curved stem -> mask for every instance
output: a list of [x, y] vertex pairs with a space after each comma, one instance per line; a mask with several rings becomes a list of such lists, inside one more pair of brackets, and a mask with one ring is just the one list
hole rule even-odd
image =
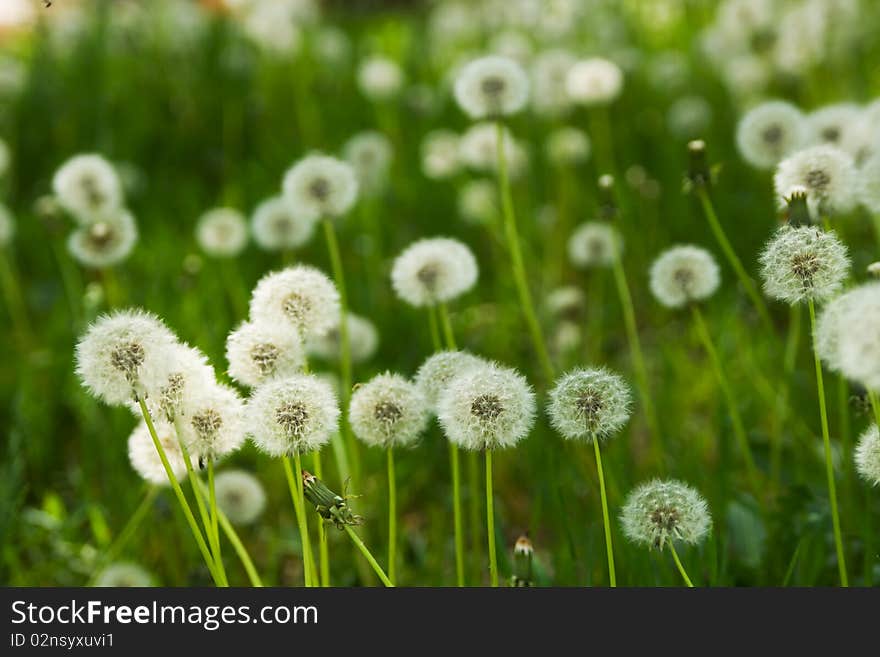
[[299, 458], [297, 453], [296, 458], [296, 471], [299, 476], [295, 476], [288, 456], [282, 457], [282, 463], [295, 511], [302, 545], [304, 583], [305, 587], [313, 587], [310, 547], [308, 536], [308, 531], [301, 488], [301, 468], [298, 462]]
[[505, 134], [503, 124], [498, 122], [496, 126], [497, 158], [498, 179], [507, 245], [511, 258], [514, 279], [527, 326], [546, 381], [551, 383], [554, 377], [554, 372], [528, 286], [510, 188], [505, 151]]
[[105, 551], [98, 561], [94, 575], [89, 585], [93, 585], [96, 576], [104, 565], [111, 562], [128, 543], [145, 518], [159, 491], [159, 487], [155, 485], [148, 485], [141, 501], [117, 537]]
[[213, 558], [207, 546], [190, 507], [166, 456], [165, 451], [157, 435], [152, 419], [143, 399], [139, 398], [138, 403], [152, 439], [172, 488], [204, 560], [217, 586], [222, 586], [222, 581], [217, 572]]
[[493, 493], [492, 456], [492, 450], [485, 450], [485, 459], [486, 491], [487, 522], [488, 544], [490, 568], [490, 581], [492, 587], [498, 587], [499, 583], [495, 538], [494, 508]]
[[601, 452], [598, 439], [595, 435], [591, 435], [591, 441], [593, 444], [597, 468], [603, 517], [604, 530], [609, 573], [610, 587], [616, 587], [616, 574], [613, 555], [612, 538], [606, 492], [604, 474], [601, 457]]
[[[319, 546], [319, 564], [320, 586], [325, 587], [330, 586], [329, 560], [329, 551], [327, 537], [327, 529], [323, 521], [319, 520], [318, 524]], [[312, 454], [314, 473], [319, 479], [323, 478], [323, 473], [322, 462], [320, 452], [317, 451]]]
[[669, 540], [668, 543], [671, 552], [675, 563], [686, 584], [690, 588], [694, 588], [694, 585], [689, 577], [680, 560], [672, 540]]
[[359, 549], [374, 571], [386, 587], [394, 587], [393, 583], [388, 577], [360, 538], [350, 525], [345, 524], [344, 528], [355, 546]]
[[[840, 523], [830, 441], [830, 435], [827, 412], [822, 368], [820, 359], [813, 340], [813, 346], [814, 362], [815, 366], [819, 401], [820, 417], [826, 467], [826, 472], [831, 510], [836, 553], [841, 586], [848, 587], [848, 582]], [[815, 305], [812, 299], [808, 299], [808, 304], [811, 326], [811, 334], [815, 336], [816, 326], [816, 320]]]
[[397, 517], [396, 481], [393, 449], [389, 448], [386, 450], [387, 458], [388, 494], [389, 524], [388, 547], [388, 573], [389, 577], [392, 581], [396, 580]]

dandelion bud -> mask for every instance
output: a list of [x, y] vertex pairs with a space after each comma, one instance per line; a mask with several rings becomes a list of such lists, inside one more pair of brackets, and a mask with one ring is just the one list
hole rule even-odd
[[873, 424], [862, 433], [859, 439], [855, 450], [854, 459], [857, 471], [867, 482], [874, 486], [880, 485], [880, 434], [876, 424]]
[[652, 293], [662, 305], [671, 308], [678, 308], [690, 303], [703, 300], [714, 294], [720, 283], [719, 268], [714, 258], [707, 250], [691, 245], [672, 247], [661, 254], [653, 263], [650, 272], [650, 285]]
[[404, 250], [395, 260], [391, 274], [391, 281], [395, 292], [401, 299], [415, 307], [431, 306], [449, 301], [458, 297], [470, 290], [476, 283], [478, 275], [478, 268], [476, 260], [470, 249], [459, 241], [448, 238], [430, 238], [416, 241]]
[[340, 313], [340, 301], [339, 294], [333, 282], [318, 269], [303, 265], [298, 265], [267, 274], [259, 280], [253, 292], [250, 304], [250, 316], [253, 321], [270, 325], [278, 323], [295, 328], [303, 338], [323, 335], [338, 324]]
[[352, 167], [357, 177], [359, 188], [365, 195], [374, 195], [383, 190], [387, 182], [393, 157], [393, 149], [390, 141], [384, 134], [374, 131], [365, 131], [352, 137], [344, 146], [345, 159]]
[[578, 368], [559, 378], [550, 393], [548, 412], [552, 425], [566, 439], [584, 439], [588, 444], [597, 439], [606, 439], [621, 429], [630, 418], [632, 398], [629, 388], [621, 377], [603, 368], [595, 369], [584, 369]]
[[[371, 321], [354, 313], [349, 312], [346, 317], [348, 333], [350, 357], [353, 363], [362, 363], [372, 358], [378, 348], [379, 340], [378, 331]], [[327, 361], [338, 361], [341, 357], [341, 338], [338, 324], [322, 336], [315, 336], [309, 339], [306, 345], [307, 353]]]
[[620, 68], [614, 63], [604, 58], [590, 58], [576, 62], [570, 67], [566, 79], [566, 88], [571, 99], [576, 103], [587, 106], [610, 104], [620, 95], [623, 84], [623, 74]]
[[283, 193], [290, 203], [322, 218], [334, 218], [342, 216], [349, 211], [356, 201], [358, 192], [358, 182], [354, 171], [349, 164], [329, 156], [318, 154], [312, 154], [301, 159], [286, 172], [282, 183]]
[[533, 561], [534, 551], [532, 543], [527, 536], [523, 535], [518, 538], [514, 546], [513, 573], [511, 580], [511, 587], [530, 587], [534, 585], [533, 570]]
[[746, 162], [759, 169], [768, 169], [774, 167], [783, 159], [803, 145], [806, 133], [803, 114], [796, 106], [783, 101], [769, 101], [758, 105], [746, 113], [738, 124], [736, 138], [740, 154]]
[[439, 351], [425, 360], [416, 373], [415, 382], [423, 394], [430, 409], [435, 410], [439, 397], [446, 389], [454, 378], [474, 367], [485, 365], [486, 361], [465, 351]]
[[52, 182], [52, 189], [59, 203], [68, 212], [80, 223], [88, 223], [96, 219], [116, 215], [121, 208], [123, 196], [121, 183], [114, 167], [102, 156], [95, 154], [84, 154], [75, 156], [65, 162], [55, 173]]
[[387, 448], [408, 446], [415, 442], [426, 428], [429, 417], [426, 400], [419, 387], [400, 375], [386, 372], [357, 387], [351, 397], [349, 412], [349, 420], [353, 433], [367, 445]]
[[362, 524], [364, 518], [353, 513], [348, 505], [346, 496], [340, 496], [328, 488], [324, 482], [307, 471], [302, 471], [304, 497], [314, 506], [319, 515], [327, 521], [333, 523], [340, 531], [347, 525], [357, 525]]
[[247, 223], [243, 215], [236, 210], [229, 208], [215, 208], [202, 215], [197, 224], [195, 233], [198, 244], [205, 253], [210, 256], [220, 258], [234, 257], [240, 254], [246, 246], [248, 237]]
[[448, 179], [458, 172], [460, 165], [458, 153], [459, 147], [459, 138], [456, 133], [446, 130], [439, 130], [428, 133], [423, 139], [421, 145], [421, 152], [422, 172], [429, 179]]
[[218, 507], [234, 525], [247, 525], [252, 523], [258, 518], [265, 508], [266, 500], [265, 490], [259, 480], [248, 472], [241, 470], [226, 470], [217, 474], [215, 481], [215, 494]]
[[172, 348], [176, 343], [176, 338], [156, 316], [138, 309], [120, 311], [101, 316], [91, 324], [76, 346], [76, 372], [89, 392], [110, 405], [121, 405], [133, 399], [148, 397], [166, 384], [171, 367]]
[[534, 392], [524, 377], [514, 370], [492, 363], [487, 363], [472, 368], [451, 380], [447, 388], [441, 392], [437, 406], [438, 419], [448, 439], [462, 448], [472, 450], [485, 450], [511, 447], [526, 437], [534, 424], [536, 406]]
[[15, 232], [15, 222], [13, 216], [6, 206], [0, 203], [0, 249], [8, 246], [11, 242]]
[[360, 66], [357, 75], [358, 86], [366, 98], [375, 101], [387, 101], [398, 96], [404, 82], [404, 74], [399, 65], [391, 59], [383, 56], [373, 56], [363, 61]]
[[93, 269], [101, 269], [113, 266], [125, 260], [130, 254], [138, 238], [137, 225], [132, 215], [126, 210], [122, 210], [112, 216], [94, 221], [78, 228], [71, 233], [67, 241], [68, 250], [75, 259], [84, 266]]
[[794, 227], [812, 224], [812, 220], [807, 202], [807, 189], [799, 186], [792, 189], [789, 198], [785, 201], [787, 202], [786, 213], [786, 219], [789, 226]]
[[256, 446], [262, 451], [274, 457], [317, 451], [329, 441], [331, 434], [336, 431], [340, 412], [337, 400], [330, 385], [314, 375], [295, 375], [268, 381], [254, 390], [246, 408], [246, 425]]
[[[147, 424], [142, 420], [131, 434], [128, 440], [128, 453], [131, 464], [135, 471], [147, 482], [157, 485], [169, 485], [168, 477], [161, 459], [150, 434]], [[163, 420], [157, 420], [154, 424], [157, 436], [171, 468], [172, 472], [178, 481], [185, 477], [187, 472], [186, 465], [174, 426], [170, 423]]]
[[848, 273], [850, 263], [846, 248], [833, 232], [826, 232], [814, 226], [802, 226], [794, 228], [786, 226], [779, 229], [767, 245], [759, 258], [765, 291], [771, 297], [792, 304], [810, 299], [821, 302], [830, 299], [839, 292]]
[[286, 324], [263, 322], [244, 322], [228, 335], [226, 342], [226, 357], [229, 364], [229, 375], [240, 384], [251, 387], [257, 386], [269, 378], [293, 374], [302, 368], [305, 360], [304, 347], [297, 331]]
[[182, 419], [178, 425], [182, 430], [182, 438], [190, 453], [198, 455], [200, 461], [215, 461], [237, 450], [245, 440], [244, 411], [244, 403], [235, 390], [223, 385], [213, 383], [196, 392], [186, 403]]
[[156, 581], [151, 573], [139, 565], [131, 562], [114, 562], [103, 568], [96, 578], [94, 587], [129, 588], [143, 588], [156, 586]]
[[706, 143], [702, 140], [694, 140], [688, 143], [689, 163], [686, 178], [690, 186], [694, 188], [703, 187], [709, 187], [712, 181], [712, 177], [708, 162], [706, 150]]
[[711, 529], [712, 521], [706, 502], [696, 490], [677, 480], [660, 480], [656, 479], [640, 485], [629, 494], [621, 515], [621, 521], [624, 533], [634, 543], [662, 550], [667, 542], [677, 540], [692, 544], [698, 544], [703, 540]]
[[273, 197], [265, 200], [257, 206], [251, 220], [251, 231], [258, 246], [269, 251], [276, 251], [296, 249], [307, 243], [313, 236], [317, 222], [318, 216], [313, 212], [305, 210], [303, 206], [296, 206], [283, 197]]
[[774, 187], [780, 207], [785, 207], [786, 200], [797, 187], [807, 189], [807, 202], [811, 213], [815, 216], [848, 212], [856, 203], [856, 170], [851, 156], [832, 146], [820, 145], [797, 151], [780, 162], [774, 176]]
[[610, 267], [621, 254], [623, 247], [622, 238], [614, 227], [606, 222], [585, 222], [575, 229], [568, 241], [568, 253], [570, 261], [575, 267], [583, 269], [594, 267]]
[[455, 80], [454, 92], [456, 100], [464, 112], [474, 119], [493, 118], [512, 115], [521, 110], [528, 100], [529, 82], [525, 72], [517, 62], [507, 57], [499, 56], [488, 56], [473, 61], [464, 66]]

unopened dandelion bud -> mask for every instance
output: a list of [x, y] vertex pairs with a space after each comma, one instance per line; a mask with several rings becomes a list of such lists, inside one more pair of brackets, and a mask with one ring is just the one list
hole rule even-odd
[[533, 576], [533, 561], [534, 551], [532, 543], [527, 536], [523, 535], [516, 540], [514, 551], [513, 567], [514, 572], [511, 578], [511, 587], [530, 587], [534, 585]]
[[809, 208], [807, 202], [807, 190], [803, 187], [797, 186], [791, 190], [789, 197], [786, 200], [787, 205], [785, 214], [788, 225], [794, 227], [811, 224], [812, 222]]
[[708, 188], [711, 184], [711, 180], [712, 176], [708, 162], [706, 150], [706, 143], [702, 140], [694, 140], [688, 143], [689, 163], [686, 178], [688, 185], [692, 188]]
[[311, 503], [315, 505], [316, 510], [320, 516], [341, 530], [347, 525], [358, 525], [363, 523], [363, 517], [353, 514], [347, 502], [347, 496], [340, 496], [327, 487], [323, 481], [304, 469], [302, 472], [304, 497]]

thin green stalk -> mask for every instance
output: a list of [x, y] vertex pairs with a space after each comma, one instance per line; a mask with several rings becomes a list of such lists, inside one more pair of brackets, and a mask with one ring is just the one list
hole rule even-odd
[[168, 461], [165, 451], [158, 437], [150, 414], [142, 398], [138, 398], [138, 403], [149, 432], [169, 480], [171, 486], [207, 566], [217, 586], [222, 586], [221, 579], [218, 574], [211, 554], [205, 542], [192, 511]]
[[751, 300], [762, 320], [768, 329], [773, 330], [773, 324], [767, 307], [754, 282], [747, 272], [728, 239], [715, 211], [712, 201], [705, 186], [699, 185], [696, 189], [698, 197], [710, 227], [730, 264]]
[[554, 372], [540, 324], [537, 317], [527, 279], [512, 200], [505, 153], [505, 134], [503, 124], [498, 122], [496, 126], [498, 180], [504, 219], [506, 240], [511, 259], [514, 279], [527, 326], [545, 378], [548, 383], [553, 382]]
[[220, 269], [224, 287], [228, 296], [234, 312], [237, 318], [245, 318], [248, 314], [248, 307], [247, 294], [243, 286], [241, 277], [236, 266], [234, 258], [226, 258], [216, 266]]
[[439, 314], [443, 331], [443, 333], [447, 346], [451, 350], [456, 350], [457, 348], [453, 330], [446, 304], [439, 304]]
[[389, 448], [386, 450], [387, 460], [388, 494], [389, 526], [388, 543], [388, 573], [389, 577], [392, 581], [396, 580], [396, 559], [397, 537], [397, 504], [395, 467], [394, 462], [393, 449]]
[[601, 452], [598, 439], [595, 435], [591, 435], [591, 442], [593, 443], [600, 490], [607, 556], [609, 572], [610, 587], [616, 587], [616, 574], [613, 555], [612, 538], [605, 485], [604, 472], [601, 457]]
[[301, 471], [298, 452], [296, 458], [296, 468], [297, 476], [294, 475], [289, 456], [282, 457], [282, 463], [294, 507], [302, 545], [304, 584], [307, 588], [314, 585], [312, 576], [313, 570], [307, 524], [303, 500]]
[[653, 438], [652, 442], [657, 460], [662, 460], [664, 443], [653, 399], [651, 395], [647, 370], [641, 346], [632, 299], [621, 258], [617, 256], [613, 262], [613, 270], [619, 299], [624, 317], [624, 322], [638, 390], [641, 398], [647, 422]]
[[374, 571], [386, 587], [393, 587], [395, 586], [382, 569], [363, 542], [350, 525], [345, 524], [344, 528], [355, 546], [359, 549]]
[[470, 550], [472, 557], [471, 561], [474, 571], [473, 578], [481, 578], [481, 552], [479, 500], [480, 495], [479, 472], [479, 463], [477, 451], [470, 450], [466, 452], [468, 460], [468, 501], [469, 531], [471, 538], [471, 545]]
[[23, 341], [29, 341], [31, 334], [30, 324], [18, 277], [15, 272], [11, 260], [6, 251], [2, 250], [0, 254], [0, 277], [10, 316], [18, 334]]
[[[320, 585], [323, 587], [330, 587], [329, 559], [329, 551], [327, 537], [327, 530], [324, 522], [318, 521], [319, 547], [319, 565]], [[317, 451], [312, 454], [314, 474], [320, 479], [323, 479], [323, 470], [320, 452]]]
[[[340, 297], [341, 317], [348, 318], [348, 299], [343, 266], [335, 229], [330, 219], [323, 219], [323, 224], [328, 251], [335, 281]], [[340, 343], [340, 371], [342, 394], [342, 408], [348, 407], [352, 384], [352, 371], [350, 342], [347, 321], [343, 319], [340, 323], [339, 329]], [[352, 433], [348, 425], [345, 412], [341, 422], [345, 441], [346, 452], [350, 460], [353, 473], [341, 472], [343, 480], [347, 479], [353, 474], [356, 481], [360, 478], [359, 452]]]
[[492, 450], [485, 450], [486, 499], [488, 544], [490, 568], [490, 581], [492, 587], [498, 587], [499, 583], [496, 548], [495, 543], [495, 532], [493, 490], [492, 459]]
[[721, 361], [701, 312], [696, 304], [692, 304], [691, 308], [695, 326], [712, 365], [720, 388], [725, 399], [734, 433], [745, 461], [748, 479], [751, 487], [756, 496], [760, 496], [761, 491], [757, 469], [745, 429], [738, 408], [735, 396], [729, 384]]
[[[821, 362], [814, 341], [813, 350], [819, 400], [820, 416], [826, 466], [826, 472], [831, 510], [835, 544], [841, 586], [848, 587], [848, 582], [840, 523], [835, 481], [834, 476], [830, 438], [823, 377]], [[816, 326], [816, 318], [815, 305], [812, 299], [808, 299], [808, 304], [811, 326], [811, 334], [815, 336]]]
[[429, 306], [428, 310], [429, 328], [434, 352], [441, 351], [442, 347], [437, 317], [437, 310], [435, 306]]
[[159, 491], [159, 486], [149, 485], [141, 501], [117, 537], [105, 551], [98, 561], [94, 575], [89, 585], [93, 585], [101, 568], [106, 564], [112, 562], [129, 542], [146, 517]]
[[83, 301], [83, 287], [80, 272], [73, 264], [68, 255], [61, 246], [58, 240], [50, 238], [51, 248], [55, 259], [59, 269], [60, 276], [70, 310], [74, 322], [78, 322], [80, 317]]
[[105, 294], [105, 298], [108, 308], [112, 309], [121, 308], [124, 304], [124, 296], [122, 290], [115, 272], [112, 268], [104, 268], [101, 272]]
[[694, 586], [682, 564], [680, 560], [672, 540], [669, 540], [668, 543], [671, 552], [675, 563], [686, 584], [690, 588], [694, 588]]
[[215, 552], [214, 550], [215, 558], [218, 564], [218, 568], [223, 569], [220, 541], [218, 514], [218, 510], [216, 500], [216, 494], [214, 480], [214, 473], [213, 460], [209, 459], [207, 465], [207, 469], [209, 496], [210, 527], [213, 534]]
[[591, 136], [595, 145], [596, 162], [599, 174], [610, 174], [616, 177], [616, 168], [614, 160], [613, 139], [607, 106], [597, 106], [590, 109], [588, 118]]

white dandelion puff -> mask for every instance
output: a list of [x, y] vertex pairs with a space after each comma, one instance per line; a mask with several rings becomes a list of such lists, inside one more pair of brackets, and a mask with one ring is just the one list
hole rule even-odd
[[318, 216], [315, 212], [293, 204], [286, 198], [279, 196], [266, 199], [257, 206], [251, 219], [251, 230], [255, 241], [259, 247], [269, 251], [289, 250], [299, 248], [311, 240], [317, 224]]
[[70, 234], [67, 243], [68, 250], [75, 260], [84, 266], [93, 269], [101, 269], [114, 266], [128, 258], [138, 239], [138, 231], [135, 219], [126, 209], [80, 226]]
[[156, 581], [153, 575], [141, 566], [132, 562], [114, 562], [103, 568], [97, 576], [94, 583], [94, 587], [132, 588], [156, 587]]
[[225, 385], [214, 383], [197, 390], [186, 402], [184, 412], [178, 421], [182, 431], [182, 438], [190, 453], [198, 455], [199, 461], [215, 461], [239, 449], [245, 440], [244, 402], [235, 390]]
[[880, 214], [880, 151], [868, 159], [859, 170], [858, 174], [857, 187], [859, 202], [872, 213], [876, 214]]
[[583, 439], [589, 443], [596, 439], [603, 440], [618, 432], [627, 422], [631, 414], [632, 395], [628, 386], [620, 376], [603, 368], [593, 369], [578, 368], [560, 377], [551, 391], [548, 412], [553, 427], [566, 439]]
[[437, 352], [424, 361], [417, 371], [414, 379], [415, 383], [422, 392], [430, 409], [435, 411], [440, 396], [447, 388], [454, 378], [466, 372], [473, 367], [487, 365], [486, 361], [468, 352], [447, 350]]
[[485, 450], [512, 447], [528, 436], [534, 424], [536, 408], [534, 392], [524, 377], [514, 370], [492, 363], [486, 363], [479, 366], [471, 368], [452, 379], [449, 385], [440, 395], [437, 406], [437, 416], [447, 438], [461, 448], [472, 450]]
[[857, 471], [867, 482], [874, 486], [880, 485], [880, 433], [876, 424], [873, 424], [865, 430], [859, 438], [854, 454], [854, 459]]
[[346, 142], [343, 150], [345, 159], [352, 167], [357, 177], [359, 188], [365, 195], [374, 195], [381, 191], [387, 183], [393, 158], [393, 149], [389, 138], [377, 131], [365, 131], [354, 136]]
[[802, 188], [806, 189], [808, 207], [813, 215], [844, 213], [852, 209], [856, 201], [856, 172], [852, 157], [839, 149], [828, 145], [819, 145], [800, 150], [782, 160], [777, 167], [774, 177], [774, 185], [779, 207], [784, 208], [793, 191]]
[[621, 254], [623, 249], [622, 238], [614, 226], [606, 222], [593, 221], [583, 223], [575, 229], [568, 241], [567, 248], [570, 261], [576, 268], [610, 267]]
[[824, 354], [829, 362], [836, 361], [838, 370], [847, 378], [860, 383], [871, 390], [880, 390], [880, 332], [876, 331], [880, 323], [880, 283], [870, 283], [853, 289], [832, 302], [823, 314], [834, 312], [835, 319], [829, 319], [829, 330], [832, 336], [825, 345]]
[[736, 134], [737, 146], [741, 155], [748, 163], [757, 168], [766, 169], [776, 166], [781, 160], [803, 146], [806, 138], [806, 132], [803, 114], [796, 106], [783, 101], [768, 101], [755, 106], [742, 117], [738, 125]]
[[252, 474], [243, 470], [224, 470], [215, 476], [215, 496], [218, 507], [234, 525], [247, 525], [253, 523], [264, 511], [266, 504], [266, 493], [260, 481]]
[[714, 294], [720, 283], [719, 268], [714, 258], [707, 250], [691, 245], [684, 245], [671, 248], [661, 254], [652, 264], [650, 272], [650, 287], [653, 294], [661, 304], [670, 308], [678, 308], [692, 302], [704, 300]]
[[[498, 165], [498, 135], [496, 125], [484, 122], [473, 125], [462, 136], [459, 142], [459, 157], [464, 165], [474, 170], [486, 172], [496, 172]], [[515, 178], [524, 172], [528, 161], [525, 151], [513, 138], [508, 129], [504, 128], [502, 133], [505, 159], [510, 177]]]
[[679, 541], [695, 545], [703, 541], [711, 529], [712, 521], [706, 501], [695, 489], [684, 483], [676, 480], [660, 480], [656, 479], [640, 485], [630, 493], [622, 510], [621, 521], [624, 533], [632, 542], [652, 548], [662, 549], [669, 541]]
[[856, 103], [839, 103], [823, 107], [807, 115], [806, 120], [807, 140], [812, 144], [826, 144], [843, 149], [844, 144], [849, 142], [846, 136], [850, 130], [859, 127], [862, 109]]
[[331, 435], [336, 432], [340, 413], [338, 402], [330, 384], [314, 375], [295, 375], [289, 377], [271, 380], [255, 389], [246, 406], [246, 423], [255, 445], [262, 451], [274, 457], [317, 451], [330, 440]]
[[530, 69], [531, 89], [532, 87], [531, 102], [534, 111], [539, 115], [553, 117], [560, 116], [570, 109], [572, 102], [567, 90], [567, 76], [576, 59], [570, 52], [559, 49], [552, 49], [540, 53], [533, 59]]
[[82, 154], [73, 157], [65, 162], [55, 173], [52, 182], [53, 191], [62, 207], [80, 222], [85, 223], [117, 213], [121, 208], [123, 199], [122, 186], [118, 175], [113, 165], [102, 156], [95, 154]]
[[457, 173], [461, 164], [459, 158], [459, 136], [454, 132], [446, 130], [439, 130], [428, 133], [423, 139], [421, 145], [421, 154], [422, 172], [429, 179], [448, 179]]
[[471, 250], [461, 242], [448, 238], [429, 238], [416, 241], [408, 247], [396, 258], [392, 268], [391, 279], [395, 293], [404, 301], [415, 307], [430, 306], [449, 301], [458, 297], [470, 290], [476, 283], [478, 276], [478, 268], [476, 260]]
[[813, 226], [783, 227], [779, 229], [763, 250], [759, 259], [765, 292], [772, 298], [794, 304], [810, 299], [820, 302], [827, 301], [839, 293], [848, 274], [850, 263], [846, 248], [833, 232], [827, 232]]
[[398, 96], [404, 83], [404, 74], [398, 63], [387, 57], [375, 55], [364, 60], [359, 67], [357, 74], [357, 80], [359, 88], [365, 97], [374, 101], [388, 101]]
[[[169, 363], [166, 379], [158, 384], [155, 391], [144, 400], [152, 417], [170, 422], [182, 414], [190, 401], [205, 388], [215, 384], [215, 373], [206, 356], [198, 349], [177, 341], [169, 347], [167, 356]], [[141, 410], [137, 401], [129, 401], [129, 408], [136, 417], [141, 415]]]
[[620, 95], [623, 85], [623, 73], [619, 66], [609, 60], [601, 58], [590, 58], [578, 61], [571, 66], [566, 77], [566, 88], [570, 98], [576, 103], [587, 106], [608, 104], [612, 102]]
[[[374, 324], [369, 319], [350, 312], [347, 315], [347, 324], [350, 356], [352, 363], [361, 363], [369, 360], [376, 352], [379, 342], [379, 334]], [[327, 361], [338, 361], [341, 357], [341, 337], [338, 324], [323, 335], [310, 338], [305, 346], [308, 354]]]
[[357, 177], [351, 165], [333, 157], [319, 154], [312, 154], [303, 158], [296, 163], [285, 173], [282, 184], [284, 196], [293, 204], [322, 218], [334, 218], [342, 216], [350, 210], [357, 199], [358, 189]]
[[242, 24], [243, 30], [247, 37], [270, 54], [280, 57], [288, 57], [295, 56], [302, 46], [302, 34], [301, 29], [294, 18], [291, 9], [291, 2], [257, 2], [249, 5]]
[[399, 374], [387, 372], [375, 377], [366, 383], [357, 386], [352, 395], [349, 410], [349, 420], [353, 433], [367, 445], [386, 448], [408, 446], [414, 443], [426, 429], [429, 417], [426, 399], [418, 386]]
[[454, 87], [454, 93], [457, 103], [465, 113], [473, 119], [495, 118], [515, 114], [523, 108], [528, 100], [529, 90], [529, 81], [525, 72], [517, 62], [507, 57], [493, 55], [473, 60], [462, 68], [458, 74]]
[[340, 296], [334, 284], [321, 270], [305, 265], [298, 265], [267, 274], [260, 279], [253, 291], [250, 306], [250, 316], [253, 321], [270, 324], [277, 323], [293, 326], [304, 339], [323, 334], [338, 325], [340, 314]]
[[[169, 485], [168, 477], [165, 469], [145, 421], [141, 420], [128, 439], [128, 455], [132, 466], [142, 479], [152, 484], [165, 486]], [[186, 465], [175, 428], [170, 422], [159, 420], [154, 423], [155, 431], [170, 466], [172, 472], [178, 481], [187, 475]]]
[[202, 250], [209, 256], [220, 258], [234, 257], [240, 254], [247, 245], [248, 235], [247, 223], [245, 217], [238, 211], [231, 208], [214, 208], [203, 214], [198, 220], [195, 231], [196, 240]]
[[305, 361], [305, 351], [298, 330], [285, 323], [262, 321], [246, 321], [241, 324], [226, 337], [226, 358], [229, 365], [228, 370], [230, 377], [240, 384], [254, 388], [270, 378], [293, 374], [302, 368]]

